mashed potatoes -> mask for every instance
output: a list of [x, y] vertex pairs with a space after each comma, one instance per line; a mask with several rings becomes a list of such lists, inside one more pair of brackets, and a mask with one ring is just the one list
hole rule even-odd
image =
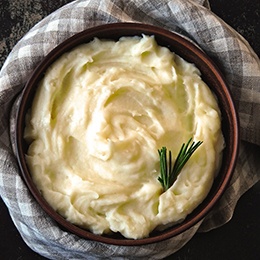
[[[221, 130], [221, 116], [216, 99], [207, 86], [201, 79], [199, 70], [192, 64], [188, 63], [164, 47], [159, 47], [153, 37], [143, 35], [142, 37], [124, 37], [117, 42], [95, 39], [90, 43], [81, 45], [58, 59], [48, 70], [38, 88], [32, 107], [28, 113], [24, 137], [30, 145], [28, 151], [27, 160], [34, 182], [50, 205], [70, 222], [90, 230], [96, 234], [119, 232], [127, 238], [137, 239], [146, 237], [156, 228], [180, 222], [201, 203], [209, 191], [219, 168], [224, 142]], [[194, 141], [204, 142], [192, 156], [171, 188], [164, 192], [158, 179], [159, 173], [159, 162], [158, 149], [165, 145], [171, 151], [174, 159], [178, 153], [182, 144], [188, 141], [192, 137]]]

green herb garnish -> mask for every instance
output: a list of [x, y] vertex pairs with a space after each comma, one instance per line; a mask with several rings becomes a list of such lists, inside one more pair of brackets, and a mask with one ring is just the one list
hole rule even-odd
[[197, 143], [194, 142], [190, 145], [192, 138], [190, 138], [186, 145], [184, 142], [175, 161], [173, 167], [172, 164], [172, 154], [170, 150], [168, 154], [169, 159], [167, 159], [167, 148], [162, 146], [161, 150], [158, 150], [159, 155], [160, 159], [160, 175], [158, 178], [158, 180], [161, 184], [164, 190], [165, 191], [171, 187], [176, 180], [179, 174], [184, 166], [191, 156], [199, 146], [203, 143], [202, 141], [198, 141]]

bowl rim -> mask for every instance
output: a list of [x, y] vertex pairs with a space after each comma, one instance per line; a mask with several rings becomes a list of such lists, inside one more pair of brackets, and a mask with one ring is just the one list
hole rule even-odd
[[[15, 144], [18, 163], [22, 177], [35, 200], [39, 203], [42, 208], [51, 218], [55, 220], [60, 227], [70, 232], [86, 239], [109, 244], [125, 246], [133, 246], [149, 244], [162, 241], [176, 236], [191, 228], [205, 217], [221, 197], [226, 189], [229, 183], [233, 173], [237, 159], [239, 146], [239, 125], [237, 112], [233, 100], [232, 95], [225, 81], [222, 73], [217, 66], [206, 53], [188, 39], [179, 34], [154, 25], [141, 23], [129, 22], [120, 22], [100, 25], [86, 29], [70, 37], [59, 44], [46, 55], [35, 68], [26, 83], [21, 95], [20, 102], [18, 106], [16, 117], [15, 136]], [[160, 234], [140, 239], [117, 238], [104, 235], [96, 235], [69, 222], [51, 208], [49, 204], [44, 199], [32, 181], [25, 159], [23, 140], [22, 136], [27, 99], [37, 84], [37, 82], [44, 72], [59, 56], [80, 44], [82, 42], [87, 42], [96, 35], [101, 35], [105, 33], [116, 31], [125, 31], [126, 35], [121, 36], [128, 36], [128, 31], [134, 32], [135, 30], [140, 32], [135, 35], [139, 35], [141, 30], [145, 34], [156, 35], [159, 37], [165, 37], [177, 42], [185, 47], [187, 51], [199, 57], [204, 63], [216, 76], [218, 81], [225, 93], [226, 102], [229, 106], [233, 132], [232, 138], [233, 147], [233, 151], [231, 155], [229, 165], [224, 178], [218, 186], [217, 190], [212, 196], [208, 203], [198, 212], [194, 211], [194, 217], [190, 220], [173, 226], [165, 231], [160, 232]]]

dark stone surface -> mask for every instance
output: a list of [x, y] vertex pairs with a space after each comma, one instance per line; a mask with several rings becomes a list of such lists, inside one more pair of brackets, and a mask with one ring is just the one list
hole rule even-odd
[[[182, 249], [172, 256], [166, 259], [187, 260], [217, 260], [221, 259], [226, 260], [260, 260], [260, 183], [258, 183], [245, 194], [239, 201], [231, 221], [222, 227], [207, 233], [196, 234], [191, 241], [186, 244]], [[72, 1], [66, 0], [1, 0], [0, 9], [0, 68], [8, 54], [19, 39], [35, 24], [47, 15], [61, 6]], [[259, 57], [260, 55], [260, 0], [211, 0], [210, 2], [213, 11], [248, 40]], [[32, 251], [23, 241], [11, 220], [7, 208], [0, 199], [0, 259], [9, 260], [20, 259], [18, 260], [45, 259]]]
[[211, 6], [212, 11], [230, 25], [244, 37], [250, 44], [259, 57], [260, 55], [260, 0], [249, 0], [245, 1], [241, 0], [210, 0]]

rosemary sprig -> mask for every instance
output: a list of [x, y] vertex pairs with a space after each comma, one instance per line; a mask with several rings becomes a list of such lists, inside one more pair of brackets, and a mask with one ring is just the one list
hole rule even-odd
[[171, 151], [168, 152], [168, 156], [169, 158], [167, 160], [167, 148], [162, 146], [161, 150], [158, 150], [159, 155], [160, 159], [160, 175], [158, 178], [158, 180], [161, 184], [164, 190], [165, 191], [171, 187], [175, 181], [176, 181], [177, 177], [186, 163], [198, 147], [204, 142], [200, 141], [196, 142], [198, 143], [192, 142], [191, 146], [190, 144], [192, 140], [192, 139], [191, 137], [187, 143], [183, 143], [178, 155], [172, 167], [172, 155]]

